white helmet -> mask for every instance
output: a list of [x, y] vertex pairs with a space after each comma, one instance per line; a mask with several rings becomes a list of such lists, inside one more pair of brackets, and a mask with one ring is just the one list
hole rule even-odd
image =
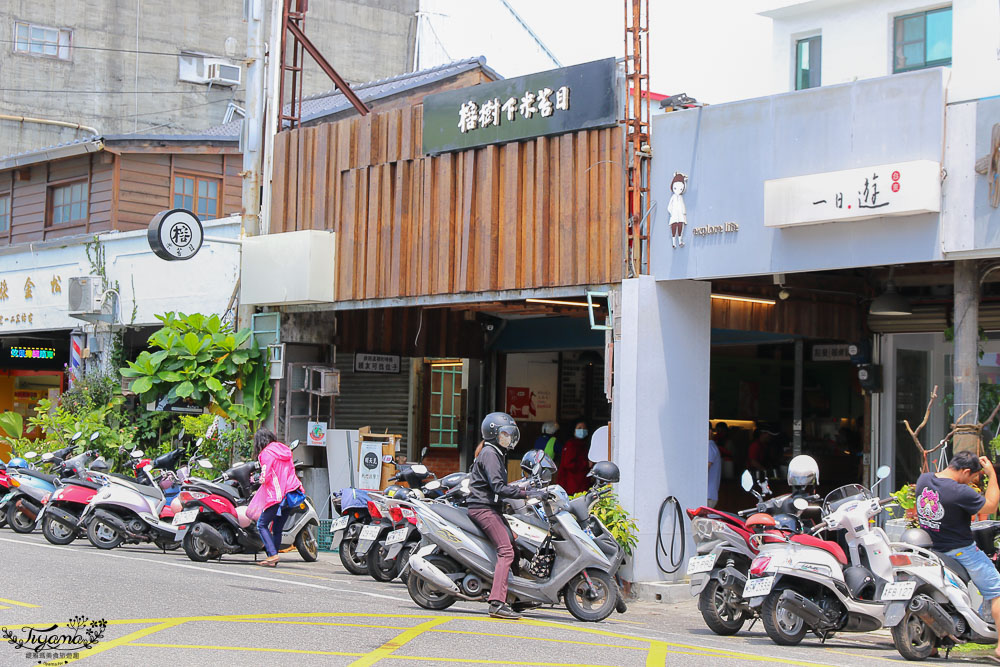
[[819, 484], [819, 472], [817, 463], [811, 456], [805, 455], [800, 455], [793, 458], [788, 465], [787, 482], [789, 486], [796, 487], [814, 485]]

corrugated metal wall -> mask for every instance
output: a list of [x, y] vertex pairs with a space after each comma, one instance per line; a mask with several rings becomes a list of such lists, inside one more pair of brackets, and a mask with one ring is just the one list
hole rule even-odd
[[404, 356], [400, 362], [400, 374], [355, 373], [354, 368], [354, 353], [339, 354], [335, 365], [341, 372], [340, 394], [335, 402], [335, 429], [355, 429], [370, 425], [373, 433], [385, 432], [402, 435], [404, 447], [409, 445], [408, 420], [409, 408], [410, 359]]

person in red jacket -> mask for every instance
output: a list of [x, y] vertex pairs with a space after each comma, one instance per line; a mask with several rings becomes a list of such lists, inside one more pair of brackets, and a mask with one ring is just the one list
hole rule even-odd
[[563, 447], [557, 475], [557, 481], [566, 491], [570, 495], [586, 491], [589, 486], [587, 475], [590, 468], [589, 455], [589, 433], [586, 422], [580, 420], [576, 425], [574, 431], [574, 437], [567, 440]]

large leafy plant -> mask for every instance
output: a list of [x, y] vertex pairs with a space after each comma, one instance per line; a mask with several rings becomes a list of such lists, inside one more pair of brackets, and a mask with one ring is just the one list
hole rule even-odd
[[[178, 401], [199, 407], [206, 407], [216, 414], [255, 426], [267, 413], [271, 392], [265, 356], [252, 338], [250, 329], [235, 331], [232, 326], [222, 322], [219, 317], [170, 312], [158, 317], [163, 326], [149, 337], [148, 343], [156, 352], [144, 351], [120, 373], [125, 377], [135, 378], [131, 388], [144, 403], [164, 399], [168, 402]], [[242, 402], [238, 395], [242, 389]]]
[[[591, 511], [608, 529], [627, 555], [631, 556], [638, 540], [638, 531], [637, 524], [628, 512], [621, 505], [615, 493], [610, 493], [599, 500], [593, 507]], [[571, 497], [575, 498], [581, 496], [582, 492]]]

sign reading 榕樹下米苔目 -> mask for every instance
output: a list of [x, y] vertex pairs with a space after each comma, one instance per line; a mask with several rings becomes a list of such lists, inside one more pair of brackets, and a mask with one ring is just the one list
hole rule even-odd
[[203, 226], [199, 218], [192, 212], [185, 209], [173, 209], [158, 213], [152, 220], [147, 231], [147, 238], [151, 249], [156, 256], [168, 261], [187, 260], [196, 255], [201, 248], [204, 238]]
[[615, 125], [617, 121], [617, 97], [615, 93], [615, 65], [613, 57], [564, 68], [428, 95], [423, 102], [423, 153], [432, 154], [490, 145], [501, 144], [535, 137]]
[[940, 164], [931, 160], [913, 161], [771, 180], [764, 182], [764, 219], [766, 227], [788, 227], [829, 222], [860, 220], [883, 217], [939, 212], [941, 205], [941, 173]]

